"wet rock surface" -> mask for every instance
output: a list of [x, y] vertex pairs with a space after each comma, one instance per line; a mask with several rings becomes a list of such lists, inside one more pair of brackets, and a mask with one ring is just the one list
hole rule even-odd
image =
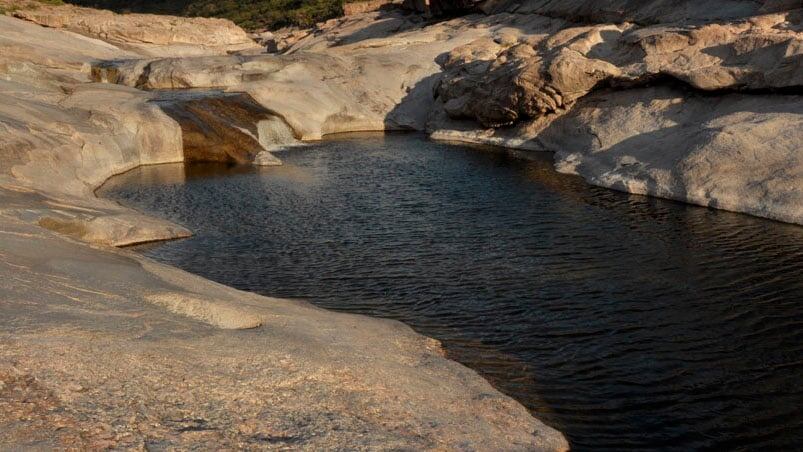
[[[183, 153], [184, 161], [228, 162], [245, 164], [254, 162], [257, 155], [265, 152], [266, 139], [260, 140], [259, 122], [271, 120], [282, 122], [280, 118], [276, 117], [246, 94], [228, 94], [204, 93], [203, 95], [182, 97], [171, 96], [153, 101], [181, 126], [182, 133]], [[267, 161], [267, 155], [263, 154], [262, 160]]]

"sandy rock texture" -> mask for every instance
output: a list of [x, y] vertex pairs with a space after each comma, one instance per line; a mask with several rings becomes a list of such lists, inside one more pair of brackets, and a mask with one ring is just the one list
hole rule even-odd
[[[272, 162], [261, 150], [270, 144], [296, 139], [285, 120], [247, 94], [210, 92], [205, 94], [150, 92], [117, 84], [91, 82], [100, 61], [137, 59], [140, 54], [62, 29], [47, 28], [9, 17], [0, 17], [0, 208], [0, 449], [282, 449], [567, 450], [562, 434], [540, 422], [515, 401], [499, 393], [475, 372], [445, 358], [439, 344], [396, 322], [328, 312], [299, 301], [268, 298], [234, 290], [110, 246], [184, 236], [190, 231], [95, 197], [92, 191], [108, 177], [139, 165], [202, 159], [228, 158]], [[288, 62], [284, 78], [303, 73]], [[213, 154], [207, 139], [224, 151]]]
[[297, 301], [272, 299], [237, 291], [144, 259], [126, 251], [96, 248], [3, 216], [0, 220], [0, 273], [0, 315], [0, 448], [77, 449], [118, 448], [226, 448], [395, 449], [558, 450], [567, 448], [562, 437], [530, 416], [522, 406], [498, 392], [472, 371], [444, 358], [438, 343], [417, 334], [400, 323], [328, 312]]
[[181, 56], [224, 54], [260, 48], [257, 44], [249, 38], [245, 32], [229, 20], [213, 18], [184, 18], [146, 14], [117, 14], [109, 11], [78, 7], [70, 5], [48, 6], [34, 3], [35, 8], [24, 8], [14, 12], [14, 16], [46, 27], [68, 30], [86, 36], [104, 41], [124, 49], [130, 50], [142, 55], [153, 56]]
[[696, 26], [657, 26], [641, 27], [630, 24], [582, 26], [563, 24], [563, 28], [547, 36], [533, 35], [475, 43], [451, 52], [444, 65], [447, 72], [438, 89], [450, 117], [472, 117], [487, 127], [509, 126], [521, 118], [531, 118], [571, 107], [576, 101], [600, 86], [629, 87], [668, 80], [676, 80], [702, 91], [787, 89], [803, 86], [803, 37], [800, 10], [751, 18], [734, 22]]
[[[564, 2], [561, 8], [537, 2], [510, 7], [510, 21], [541, 18], [540, 33], [518, 26], [515, 33], [497, 34], [454, 49], [442, 61], [444, 73], [436, 88], [440, 104], [430, 118], [429, 129], [434, 138], [488, 143], [523, 149], [555, 151], [557, 169], [581, 175], [593, 184], [629, 192], [652, 195], [795, 223], [803, 224], [803, 129], [799, 128], [803, 109], [803, 30], [801, 9], [786, 9], [785, 2], [720, 2], [719, 8], [698, 9], [693, 3], [665, 2], [610, 2], [610, 8], [620, 8], [618, 19], [634, 19], [653, 24], [619, 23], [579, 24], [566, 21], [588, 19], [592, 2]], [[673, 4], [678, 11], [664, 14]]]
[[[446, 21], [428, 22], [419, 16], [395, 11], [374, 12], [327, 21], [294, 41], [282, 54], [116, 61], [99, 70], [99, 78], [141, 89], [214, 88], [245, 93], [286, 122], [298, 139], [317, 139], [329, 133], [366, 130], [427, 129], [434, 138], [484, 142], [523, 149], [559, 151], [589, 163], [576, 171], [558, 160], [560, 170], [576, 172], [594, 184], [799, 223], [803, 182], [799, 177], [801, 130], [791, 127], [801, 112], [798, 93], [803, 85], [802, 12], [783, 1], [764, 2], [721, 0], [713, 6], [696, 2], [658, 0], [646, 2], [569, 2], [481, 3], [488, 15], [474, 14]], [[649, 154], [633, 147], [629, 152], [645, 167], [666, 172], [664, 184], [655, 184], [649, 173], [624, 172], [623, 167], [594, 164], [610, 149], [645, 145], [635, 135], [653, 136], [654, 126], [646, 122], [606, 123], [621, 130], [607, 135], [623, 140], [606, 145], [597, 140], [578, 140], [575, 135], [596, 132], [608, 93], [632, 93], [634, 112], [644, 109], [643, 88], [658, 86], [673, 90], [691, 106], [709, 101], [722, 106], [722, 119], [701, 109], [689, 109], [702, 117], [682, 116], [684, 133], [678, 133], [671, 118], [663, 121], [674, 160], [687, 166], [672, 166], [659, 148]], [[735, 115], [728, 106], [736, 92], [751, 100], [734, 104], [758, 106], [782, 140], [724, 139], [735, 130], [753, 130], [751, 110]], [[689, 170], [693, 155], [727, 155], [748, 152], [753, 158], [740, 158], [727, 165], [705, 165]], [[666, 115], [661, 103], [646, 103], [657, 118]], [[787, 172], [770, 172], [777, 160], [792, 165]], [[773, 112], [773, 104], [784, 103], [784, 112]], [[744, 149], [722, 149], [726, 142]], [[611, 94], [621, 103], [628, 95]], [[589, 108], [600, 108], [597, 115], [588, 114]], [[629, 183], [612, 183], [613, 179], [627, 179]], [[584, 115], [571, 114], [575, 108]]]
[[0, 448], [109, 447], [197, 448], [216, 447], [516, 450], [563, 450], [566, 440], [472, 372], [444, 358], [438, 345], [397, 323], [329, 313], [298, 302], [260, 297], [230, 289], [110, 247], [187, 235], [190, 231], [95, 197], [92, 191], [110, 176], [139, 165], [194, 160], [278, 164], [269, 149], [338, 132], [378, 130], [428, 130], [433, 138], [489, 143], [520, 149], [554, 151], [556, 168], [602, 186], [803, 224], [803, 118], [800, 1], [570, 0], [450, 2], [456, 9], [477, 8], [485, 13], [435, 21], [400, 11], [376, 11], [333, 20], [283, 38], [281, 55], [260, 53], [227, 22], [114, 15], [65, 7], [16, 12], [27, 20], [0, 17], [0, 386]]

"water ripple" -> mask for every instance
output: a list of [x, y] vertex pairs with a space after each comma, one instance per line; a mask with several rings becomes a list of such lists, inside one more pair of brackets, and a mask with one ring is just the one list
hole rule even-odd
[[327, 308], [399, 319], [442, 341], [452, 357], [478, 370], [549, 423], [566, 432], [575, 449], [792, 449], [803, 443], [803, 228], [740, 215], [589, 187], [582, 180], [553, 172], [550, 156], [539, 155], [525, 161], [491, 149], [435, 144], [414, 135], [346, 137], [283, 153], [284, 167], [267, 169], [213, 165], [144, 167], [114, 180], [104, 188], [103, 194], [186, 225], [198, 234], [191, 239], [141, 248], [149, 256], [235, 287], [271, 295], [306, 299]]

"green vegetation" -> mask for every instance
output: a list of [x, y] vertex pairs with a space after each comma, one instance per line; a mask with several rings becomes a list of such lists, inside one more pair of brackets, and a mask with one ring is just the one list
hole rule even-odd
[[0, 15], [9, 15], [18, 10], [25, 9], [37, 9], [41, 4], [50, 5], [61, 5], [65, 3], [61, 0], [31, 0], [26, 2], [18, 2], [0, 1]]
[[318, 22], [342, 15], [343, 11], [342, 0], [196, 0], [185, 11], [190, 15], [224, 17], [232, 20], [246, 29], [265, 28], [276, 28], [288, 25], [311, 26]]
[[118, 12], [140, 12], [194, 16], [228, 18], [247, 30], [274, 29], [290, 25], [309, 27], [318, 22], [343, 15], [343, 0], [65, 0], [69, 3], [85, 6], [114, 10]]

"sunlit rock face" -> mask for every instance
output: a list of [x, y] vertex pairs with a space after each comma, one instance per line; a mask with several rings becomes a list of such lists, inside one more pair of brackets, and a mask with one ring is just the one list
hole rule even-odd
[[660, 25], [641, 27], [633, 24], [580, 26], [548, 20], [548, 25], [561, 30], [546, 36], [497, 36], [451, 51], [444, 64], [446, 72], [438, 91], [450, 116], [472, 118], [489, 127], [509, 125], [523, 118], [531, 118], [571, 107], [576, 101], [598, 87], [625, 88], [673, 79], [703, 91], [787, 89], [803, 86], [803, 39], [801, 35], [800, 10], [751, 18], [730, 23], [695, 26], [679, 25]]
[[98, 39], [145, 56], [180, 56], [221, 54], [260, 48], [257, 44], [249, 38], [245, 32], [230, 21], [224, 19], [208, 18], [184, 18], [145, 14], [118, 14], [108, 11], [76, 7], [70, 5], [52, 6], [37, 5], [36, 8], [22, 8], [14, 13], [16, 17], [47, 27], [67, 30], [89, 37]]
[[[421, 22], [420, 16], [391, 11], [360, 14], [328, 22], [294, 42], [282, 55], [239, 55], [176, 59], [139, 59], [94, 66], [96, 79], [149, 89], [180, 88], [212, 88], [249, 93], [255, 101], [281, 118], [299, 139], [317, 139], [328, 133], [360, 130], [429, 129], [434, 137], [484, 142], [522, 148], [565, 151], [569, 147], [575, 160], [586, 154], [584, 169], [576, 171], [592, 183], [796, 222], [800, 185], [796, 154], [785, 143], [794, 143], [800, 133], [783, 125], [801, 111], [794, 95], [803, 83], [801, 63], [801, 11], [780, 2], [760, 3], [722, 0], [715, 9], [686, 1], [606, 2], [595, 16], [589, 2], [568, 2], [558, 5], [536, 1], [516, 4], [486, 2], [481, 7], [491, 15], [474, 14], [434, 23]], [[763, 115], [789, 135], [789, 141], [767, 140], [741, 143], [756, 150], [755, 159], [745, 159], [737, 177], [728, 178], [726, 166], [713, 165], [689, 171], [687, 155], [675, 155], [686, 167], [668, 167], [662, 153], [640, 155], [638, 161], [649, 167], [651, 159], [668, 174], [706, 179], [700, 191], [686, 189], [697, 184], [689, 179], [656, 184], [651, 170], [640, 174], [629, 167], [628, 183], [611, 181], [625, 178], [616, 166], [608, 176], [596, 173], [606, 166], [591, 164], [590, 155], [599, 156], [610, 147], [591, 139], [584, 147], [574, 138], [587, 132], [565, 128], [568, 119], [552, 124], [578, 107], [584, 112], [603, 107], [609, 93], [624, 104], [632, 92], [632, 111], [643, 110], [643, 87], [665, 86], [690, 105], [704, 104], [707, 98], [724, 106], [732, 102], [730, 93], [741, 92], [753, 105], [763, 104]], [[684, 117], [684, 130], [694, 130], [687, 136], [677, 133], [678, 143], [695, 143], [718, 154], [721, 140], [698, 137], [726, 133], [707, 123], [715, 117]], [[724, 121], [734, 128], [752, 129], [751, 115], [733, 115], [723, 106]], [[583, 130], [594, 127], [596, 116], [571, 114], [572, 123]], [[790, 172], [767, 172], [771, 160], [788, 157]], [[622, 136], [621, 150], [640, 129], [638, 125]], [[670, 146], [673, 152], [694, 152], [690, 146]], [[782, 98], [786, 105], [781, 113], [771, 109]], [[767, 192], [764, 202], [754, 200], [762, 189]], [[664, 115], [656, 102], [654, 116]], [[664, 127], [673, 127], [671, 118]]]
[[[485, 4], [518, 25], [454, 49], [440, 60], [445, 71], [437, 87], [439, 105], [428, 126], [436, 138], [476, 141], [521, 148], [556, 150], [556, 166], [562, 171], [576, 173], [597, 185], [798, 223], [802, 223], [803, 161], [800, 153], [803, 75], [803, 38], [800, 9], [792, 9], [785, 2], [719, 2], [719, 8], [700, 7], [690, 2], [607, 2], [595, 16], [588, 2], [532, 2], [519, 5]], [[524, 25], [524, 18], [541, 20], [534, 28]]]
[[[801, 14], [799, 1], [547, 1], [523, 2], [484, 2], [478, 13], [432, 23], [412, 14], [376, 12], [335, 20], [288, 40], [282, 56], [229, 54], [256, 49], [243, 31], [224, 21], [116, 15], [67, 7], [17, 11], [20, 20], [0, 15], [0, 217], [4, 262], [0, 272], [0, 320], [13, 337], [0, 346], [0, 380], [60, 407], [0, 438], [0, 444], [14, 448], [53, 425], [65, 425], [54, 438], [40, 438], [46, 446], [83, 448], [140, 447], [153, 435], [162, 439], [154, 447], [263, 446], [274, 439], [300, 441], [307, 447], [514, 450], [565, 450], [566, 440], [470, 371], [443, 358], [440, 347], [399, 324], [333, 314], [295, 302], [251, 296], [107, 247], [185, 236], [188, 230], [94, 197], [94, 190], [108, 177], [140, 165], [198, 160], [276, 164], [269, 147], [339, 132], [373, 130], [429, 130], [438, 137], [554, 151], [558, 170], [581, 175], [594, 184], [803, 224], [803, 192], [801, 69]], [[197, 99], [165, 99], [158, 89], [218, 89], [218, 94]], [[29, 406], [22, 402], [0, 413], [0, 425], [16, 424]], [[104, 426], [126, 425], [130, 444], [97, 426], [85, 420], [101, 419]], [[245, 349], [241, 338], [221, 330], [255, 328]], [[300, 422], [267, 427], [256, 419], [296, 419]], [[177, 412], [144, 408], [185, 406]], [[77, 415], [61, 419], [47, 417], [64, 412]], [[187, 439], [180, 430], [205, 434]]]
[[599, 92], [578, 103], [568, 114], [555, 121], [540, 137], [541, 146], [555, 151], [555, 164], [559, 171], [581, 175], [593, 184], [628, 192], [662, 197], [720, 209], [743, 212], [787, 222], [803, 224], [803, 96], [733, 94], [711, 97], [669, 87], [656, 87], [614, 92]]
[[[47, 449], [224, 448], [298, 447], [316, 449], [385, 449], [568, 450], [566, 439], [472, 371], [446, 358], [439, 344], [396, 322], [329, 312], [298, 301], [268, 298], [229, 288], [108, 245], [124, 245], [187, 236], [187, 229], [95, 197], [94, 190], [111, 176], [145, 164], [177, 162], [195, 158], [275, 164], [265, 147], [294, 140], [299, 130], [312, 135], [364, 127], [385, 128], [381, 107], [390, 110], [409, 92], [394, 78], [373, 85], [353, 76], [359, 70], [379, 77], [383, 67], [404, 68], [411, 84], [436, 63], [416, 70], [391, 60], [339, 63], [338, 56], [310, 56], [309, 66], [289, 61], [272, 73], [270, 61], [245, 66], [245, 74], [234, 79], [262, 97], [222, 93], [200, 98], [165, 98], [165, 93], [105, 82], [124, 74], [91, 69], [100, 61], [136, 60], [142, 53], [67, 31], [0, 15], [0, 289], [0, 450], [38, 447]], [[354, 79], [324, 79], [326, 66], [354, 69], [340, 74]], [[428, 111], [414, 110], [421, 128]], [[361, 82], [365, 98], [351, 100]]]

